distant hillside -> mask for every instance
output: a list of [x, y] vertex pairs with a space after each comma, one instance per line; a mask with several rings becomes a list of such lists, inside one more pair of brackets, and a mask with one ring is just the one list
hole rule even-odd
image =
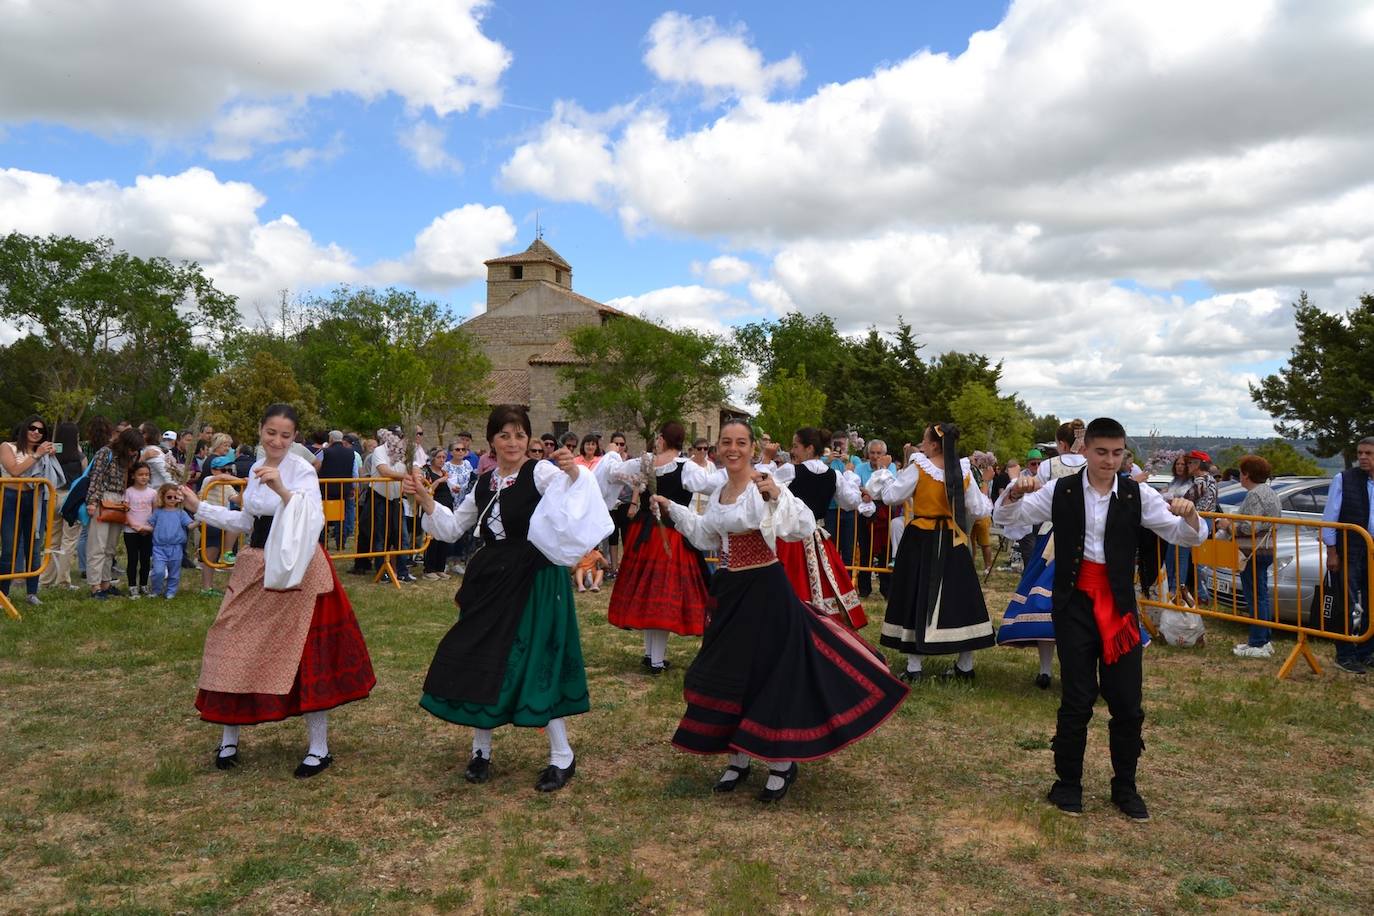
[[[1158, 449], [1169, 450], [1188, 450], [1199, 448], [1214, 456], [1232, 446], [1239, 445], [1248, 449], [1254, 448], [1275, 437], [1238, 438], [1203, 434], [1195, 437], [1163, 436], [1133, 438], [1131, 442], [1137, 455], [1146, 456]], [[1343, 469], [1344, 463], [1339, 455], [1329, 458], [1321, 458], [1311, 453], [1312, 440], [1287, 440], [1299, 451], [1319, 464], [1327, 474], [1333, 474]]]

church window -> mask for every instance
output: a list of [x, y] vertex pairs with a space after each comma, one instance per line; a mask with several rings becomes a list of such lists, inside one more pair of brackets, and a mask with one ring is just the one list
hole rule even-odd
[[556, 269], [555, 274], [555, 279], [556, 283], [560, 285], [564, 283], [564, 272], [560, 269]]
[[523, 265], [517, 265], [510, 268], [510, 275], [512, 280], [519, 280], [523, 279]]

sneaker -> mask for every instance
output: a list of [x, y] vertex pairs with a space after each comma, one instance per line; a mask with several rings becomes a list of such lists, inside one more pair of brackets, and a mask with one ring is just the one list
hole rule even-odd
[[37, 594], [30, 594], [26, 596], [26, 600], [29, 605], [36, 606], [41, 606], [42, 603]]
[[1334, 664], [1337, 670], [1353, 675], [1362, 676], [1367, 674], [1368, 669], [1364, 664], [1359, 661], [1354, 659], [1348, 660], [1337, 658]]
[[413, 583], [419, 580], [408, 572], [398, 576], [398, 580], [403, 583]]
[[1262, 646], [1257, 647], [1246, 644], [1236, 644], [1233, 649], [1233, 654], [1238, 657], [1245, 658], [1269, 658], [1273, 656], [1274, 651], [1271, 643], [1267, 643]]
[[140, 591], [139, 587], [135, 586], [131, 586], [129, 589], [128, 596], [131, 600], [137, 600], [140, 596]]
[[163, 596], [165, 600], [171, 600], [176, 596], [172, 593], [168, 593]]
[[224, 556], [222, 561], [225, 565], [232, 566], [236, 563], [236, 553], [229, 553]]

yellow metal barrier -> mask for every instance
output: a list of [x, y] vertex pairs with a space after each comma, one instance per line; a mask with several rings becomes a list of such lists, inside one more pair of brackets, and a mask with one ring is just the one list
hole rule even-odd
[[[375, 583], [385, 575], [398, 590], [400, 585], [393, 561], [396, 556], [423, 553], [432, 539], [421, 529], [419, 512], [406, 516], [400, 498], [387, 499], [372, 488], [372, 484], [386, 485], [399, 493], [400, 481], [384, 477], [331, 478], [320, 480], [324, 488], [325, 526], [322, 539], [332, 559], [381, 559], [382, 563], [373, 577]], [[238, 500], [246, 482], [242, 480], [212, 480], [205, 487], [200, 498], [219, 505]], [[201, 523], [201, 562], [215, 569], [229, 569], [233, 566], [223, 562], [223, 546], [220, 557], [212, 561], [207, 554], [206, 533], [211, 526]], [[354, 505], [354, 523], [352, 532], [345, 529], [347, 501]], [[403, 548], [406, 533], [412, 546]], [[233, 495], [219, 495], [226, 489], [233, 490]]]
[[[0, 505], [4, 506], [0, 519], [0, 537], [5, 545], [4, 562], [0, 564], [0, 581], [12, 582], [41, 576], [51, 561], [48, 547], [57, 527], [54, 523], [57, 509], [55, 487], [45, 478], [0, 478]], [[22, 616], [6, 595], [0, 592], [0, 606], [11, 619], [20, 620]], [[41, 562], [35, 567], [34, 559], [41, 556]], [[27, 500], [29, 509], [23, 509]], [[23, 563], [18, 560], [22, 553]]]
[[[1308, 643], [1316, 637], [1349, 643], [1362, 643], [1374, 637], [1366, 606], [1362, 633], [1352, 633], [1350, 606], [1351, 556], [1363, 557], [1363, 587], [1365, 604], [1374, 588], [1374, 537], [1357, 525], [1291, 518], [1273, 518], [1206, 512], [1201, 514], [1213, 527], [1219, 519], [1233, 532], [1236, 523], [1249, 523], [1259, 536], [1239, 539], [1214, 536], [1201, 546], [1190, 550], [1159, 542], [1160, 573], [1154, 583], [1142, 584], [1151, 596], [1163, 583], [1163, 600], [1150, 597], [1141, 600], [1142, 607], [1195, 613], [1205, 617], [1293, 633], [1297, 642], [1277, 673], [1280, 679], [1288, 677], [1299, 658], [1305, 659], [1315, 674], [1322, 670]], [[1322, 542], [1322, 532], [1334, 532], [1337, 539], [1339, 590], [1327, 589], [1326, 576], [1331, 549]], [[1261, 583], [1258, 563], [1249, 561], [1256, 550], [1268, 550], [1275, 559]], [[1260, 618], [1258, 606], [1262, 587], [1269, 598], [1270, 620]], [[1172, 552], [1174, 573], [1171, 586], [1164, 560]], [[1190, 566], [1186, 578], [1176, 575], [1186, 555]], [[1142, 615], [1152, 634], [1157, 629], [1147, 615]], [[1208, 593], [1208, 601], [1198, 601], [1202, 585]], [[1313, 607], [1323, 610], [1314, 619]]]

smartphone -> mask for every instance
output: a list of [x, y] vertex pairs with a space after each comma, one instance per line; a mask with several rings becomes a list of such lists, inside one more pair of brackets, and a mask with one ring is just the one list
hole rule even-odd
[[62, 454], [64, 444], [61, 442], [55, 442], [54, 445], [54, 452], [57, 454]]

